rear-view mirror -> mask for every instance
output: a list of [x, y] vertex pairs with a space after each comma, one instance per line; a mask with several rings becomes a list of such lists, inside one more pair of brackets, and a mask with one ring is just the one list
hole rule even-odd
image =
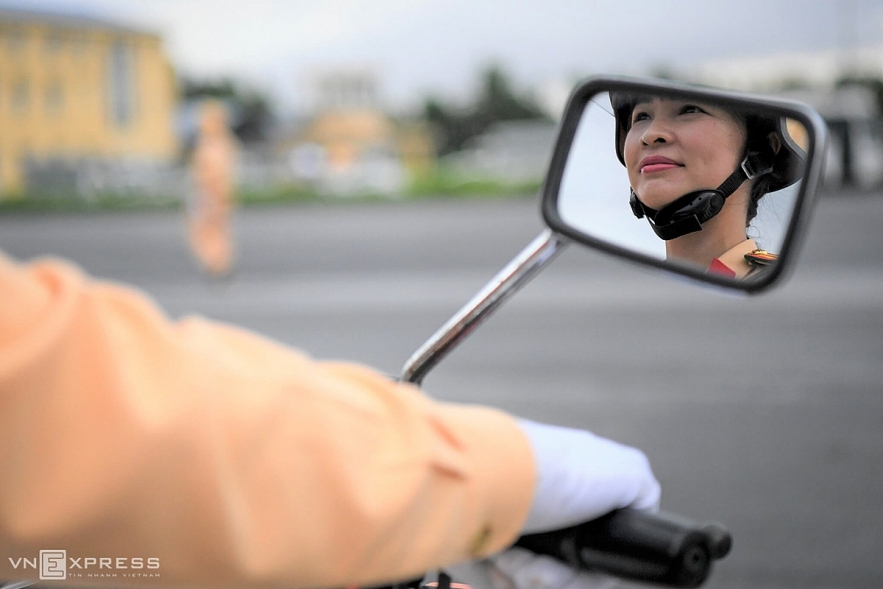
[[586, 245], [705, 282], [749, 292], [759, 292], [781, 280], [792, 266], [820, 179], [827, 142], [827, 129], [820, 116], [807, 105], [774, 97], [756, 96], [665, 81], [612, 77], [590, 79], [574, 89], [564, 115], [543, 192], [543, 217], [553, 231]]

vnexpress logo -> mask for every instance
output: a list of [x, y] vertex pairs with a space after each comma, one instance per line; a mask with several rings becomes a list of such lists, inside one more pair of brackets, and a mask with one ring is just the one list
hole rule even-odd
[[40, 580], [67, 580], [67, 561], [66, 550], [40, 550], [40, 567], [39, 576]]
[[[39, 575], [39, 580], [60, 581], [79, 579], [116, 578], [160, 578], [160, 561], [158, 557], [68, 557], [66, 550], [39, 550], [39, 557], [8, 557], [9, 563], [14, 570], [31, 571]], [[2, 581], [0, 581], [0, 589], [2, 589]]]

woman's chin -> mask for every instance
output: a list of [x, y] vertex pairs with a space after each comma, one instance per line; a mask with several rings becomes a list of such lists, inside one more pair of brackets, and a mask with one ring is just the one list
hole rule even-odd
[[665, 194], [649, 193], [647, 196], [641, 195], [639, 197], [642, 203], [646, 206], [655, 210], [660, 210], [681, 196], [683, 196], [683, 193], [673, 194]]
[[658, 210], [690, 192], [691, 183], [675, 182], [661, 178], [655, 179], [643, 179], [644, 181], [640, 182], [636, 190], [640, 200], [644, 205], [653, 209]]

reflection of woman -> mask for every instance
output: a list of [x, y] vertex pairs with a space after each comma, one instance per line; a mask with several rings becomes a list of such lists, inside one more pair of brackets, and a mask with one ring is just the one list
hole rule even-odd
[[786, 187], [799, 179], [803, 162], [802, 151], [793, 141], [780, 119], [739, 112], [708, 104], [653, 96], [619, 95], [611, 97], [616, 117], [616, 148], [619, 159], [626, 166], [631, 186], [631, 207], [637, 217], [646, 217], [657, 235], [666, 242], [666, 257], [697, 264], [711, 272], [741, 279], [755, 276], [776, 260], [776, 256], [760, 249], [746, 234], [747, 227], [756, 214], [758, 201], [766, 194]]
[[200, 264], [210, 275], [223, 276], [231, 272], [233, 253], [230, 220], [233, 204], [232, 196], [233, 178], [236, 150], [235, 143], [227, 126], [226, 115], [223, 106], [216, 102], [205, 102], [200, 113], [200, 131], [193, 157], [193, 169], [196, 188], [193, 200], [188, 208], [188, 225], [191, 247]]

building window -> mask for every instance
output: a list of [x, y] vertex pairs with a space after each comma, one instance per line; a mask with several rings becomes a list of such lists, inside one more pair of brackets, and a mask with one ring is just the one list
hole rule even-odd
[[15, 114], [23, 114], [28, 110], [30, 99], [29, 85], [27, 80], [21, 79], [14, 83], [12, 90], [11, 104], [12, 110]]
[[45, 104], [47, 112], [51, 115], [57, 115], [62, 111], [64, 104], [64, 97], [63, 88], [61, 82], [57, 80], [55, 80], [47, 87], [45, 95]]
[[62, 49], [62, 36], [60, 32], [56, 30], [51, 30], [46, 37], [45, 42], [45, 46], [46, 52], [52, 55], [56, 54]]
[[135, 113], [135, 60], [134, 52], [131, 46], [121, 41], [113, 42], [109, 57], [108, 79], [110, 117], [113, 123], [119, 126], [127, 126], [133, 121]]
[[10, 53], [17, 53], [24, 49], [27, 41], [26, 32], [22, 29], [15, 27], [6, 29], [6, 42], [7, 48]]
[[73, 54], [78, 58], [83, 56], [87, 51], [89, 47], [90, 41], [89, 37], [84, 32], [73, 36], [71, 39], [71, 45]]

